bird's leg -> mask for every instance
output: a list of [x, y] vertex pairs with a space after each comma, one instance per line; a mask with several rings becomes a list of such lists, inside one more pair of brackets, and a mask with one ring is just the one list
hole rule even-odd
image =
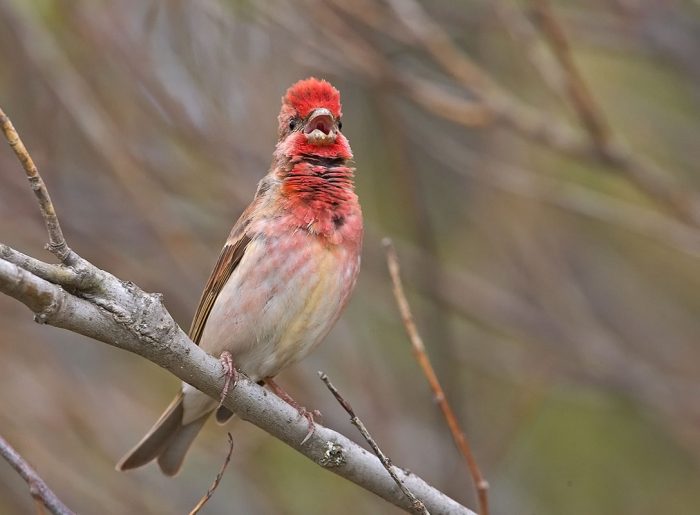
[[220, 360], [224, 369], [225, 381], [223, 389], [221, 393], [219, 404], [217, 409], [222, 406], [226, 396], [232, 387], [235, 388], [238, 381], [238, 373], [234, 364], [232, 354], [225, 350], [220, 356]]
[[302, 406], [296, 401], [281, 387], [274, 381], [272, 377], [268, 377], [264, 379], [265, 384], [279, 397], [298, 411], [299, 415], [307, 419], [308, 423], [308, 431], [304, 439], [302, 440], [301, 445], [303, 445], [312, 435], [315, 429], [314, 420], [314, 416], [320, 417], [321, 413], [317, 410], [310, 411], [306, 408]]

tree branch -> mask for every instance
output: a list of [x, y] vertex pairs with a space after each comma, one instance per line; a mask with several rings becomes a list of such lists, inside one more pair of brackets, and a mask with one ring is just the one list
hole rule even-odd
[[[0, 291], [22, 302], [33, 311], [38, 322], [73, 331], [145, 357], [213, 398], [218, 398], [225, 385], [220, 362], [192, 343], [184, 332], [180, 329], [162, 304], [160, 295], [145, 293], [133, 284], [125, 283], [105, 272], [107, 279], [100, 286], [102, 294], [82, 298], [7, 261], [0, 259]], [[223, 404], [241, 417], [271, 434], [316, 463], [376, 494], [402, 509], [411, 510], [412, 504], [398, 489], [377, 458], [342, 435], [317, 424], [316, 429], [305, 445], [300, 445], [308, 430], [307, 420], [299, 418], [296, 410], [252, 381], [242, 377], [235, 389], [227, 394]], [[473, 513], [413, 474], [398, 470], [402, 482], [420, 497], [431, 512], [468, 515]], [[128, 303], [117, 303], [113, 299], [127, 294], [131, 297]]]
[[49, 242], [47, 249], [63, 262], [69, 262], [72, 251], [68, 246], [63, 235], [54, 207], [47, 189], [39, 173], [37, 168], [9, 118], [0, 107], [0, 126], [10, 146], [21, 163], [40, 206], [41, 213], [47, 228], [49, 236]]
[[215, 490], [217, 489], [230, 462], [234, 447], [233, 437], [230, 432], [227, 435], [229, 446], [228, 452], [220, 469], [212, 484], [196, 505], [190, 512], [189, 515], [197, 515], [212, 496]]
[[50, 510], [53, 515], [73, 515], [74, 513], [64, 505], [52, 490], [47, 485], [38, 474], [10, 444], [0, 435], [0, 454], [27, 483], [29, 487], [30, 495], [37, 501]]
[[375, 454], [401, 491], [411, 502], [415, 513], [426, 515], [430, 515], [422, 501], [416, 497], [414, 493], [403, 484], [396, 474], [395, 469], [388, 457], [382, 452], [378, 445], [369, 432], [364, 424], [355, 413], [351, 405], [345, 399], [331, 382], [327, 375], [323, 372], [319, 372], [319, 376], [331, 393], [351, 418], [351, 423], [356, 426], [360, 433], [370, 446]]
[[398, 258], [390, 238], [384, 238], [383, 243], [386, 249], [387, 262], [393, 285], [395, 298], [398, 306], [417, 361], [429, 384], [435, 399], [441, 410], [457, 447], [465, 460], [473, 480], [479, 501], [480, 515], [488, 515], [489, 511], [488, 496], [488, 483], [483, 476], [467, 439], [460, 427], [454, 412], [446, 397], [426, 352], [425, 346], [416, 326], [401, 282]]
[[557, 19], [548, 0], [533, 0], [538, 21], [538, 25], [548, 41], [553, 52], [562, 69], [565, 79], [566, 87], [572, 103], [583, 126], [600, 152], [604, 155], [611, 141], [611, 131], [601, 109], [595, 100], [590, 90], [574, 62], [570, 45], [563, 28]]

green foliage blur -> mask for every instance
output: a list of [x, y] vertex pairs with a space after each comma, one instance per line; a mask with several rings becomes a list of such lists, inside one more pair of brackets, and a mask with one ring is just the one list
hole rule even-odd
[[[422, 2], [427, 14], [465, 57], [478, 64], [504, 92], [543, 118], [570, 127], [590, 150], [577, 156], [543, 144], [499, 118], [457, 121], [455, 105], [480, 106], [481, 97], [450, 73], [398, 17], [395, 1], [308, 0], [301, 2], [0, 0], [0, 105], [12, 119], [47, 182], [70, 246], [95, 264], [150, 291], [159, 291], [178, 322], [186, 328], [221, 245], [270, 164], [281, 94], [291, 83], [310, 74], [328, 79], [343, 92], [344, 129], [355, 153], [357, 187], [367, 222], [362, 274], [352, 303], [322, 347], [278, 379], [300, 402], [323, 412], [322, 422], [360, 442], [360, 436], [318, 379], [316, 370], [327, 372], [391, 459], [475, 510], [473, 485], [413, 357], [393, 298], [380, 240], [389, 235], [397, 244], [407, 291], [429, 354], [488, 480], [493, 514], [692, 514], [700, 511], [700, 224], [638, 185], [621, 167], [597, 158], [572, 105], [562, 73], [526, 1]], [[280, 514], [379, 514], [399, 512], [380, 499], [319, 468], [258, 429], [237, 420], [225, 428], [209, 422], [178, 478], [164, 478], [154, 465], [127, 474], [114, 471], [115, 461], [143, 435], [179, 386], [175, 378], [142, 359], [70, 333], [35, 324], [25, 306], [0, 295], [0, 433], [21, 452], [69, 507], [80, 513], [187, 513], [207, 489], [226, 455], [228, 430], [234, 433], [235, 451], [225, 478], [203, 513]], [[695, 199], [700, 185], [700, 6], [678, 0], [555, 1], [553, 8], [571, 43], [573, 56], [616, 141], [625, 142], [634, 159], [655, 164], [661, 181], [682, 198]], [[43, 224], [20, 166], [4, 143], [0, 148], [0, 241], [48, 261]], [[0, 461], [0, 514], [24, 514], [36, 509], [23, 481]], [[428, 101], [417, 92], [415, 80], [434, 88]], [[439, 107], [444, 99], [457, 99], [446, 110]]]

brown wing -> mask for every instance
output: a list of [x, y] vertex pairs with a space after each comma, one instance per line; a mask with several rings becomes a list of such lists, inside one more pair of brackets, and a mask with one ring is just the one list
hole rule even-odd
[[247, 246], [251, 239], [246, 233], [249, 220], [249, 214], [252, 204], [242, 215], [234, 227], [224, 247], [206, 284], [190, 328], [189, 335], [193, 342], [199, 345], [203, 330], [212, 308], [219, 294], [244, 255]]

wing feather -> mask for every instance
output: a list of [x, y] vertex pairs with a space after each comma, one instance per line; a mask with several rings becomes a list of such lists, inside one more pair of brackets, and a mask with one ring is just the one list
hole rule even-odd
[[227, 241], [222, 250], [211, 274], [206, 284], [190, 328], [189, 335], [193, 342], [199, 345], [204, 328], [212, 308], [222, 289], [240, 262], [251, 239], [246, 232], [249, 219], [247, 215], [250, 210], [246, 210], [234, 227]]

